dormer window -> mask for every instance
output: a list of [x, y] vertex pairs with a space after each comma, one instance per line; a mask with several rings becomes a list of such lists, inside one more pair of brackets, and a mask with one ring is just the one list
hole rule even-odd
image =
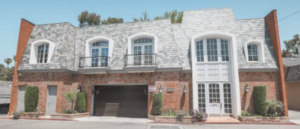
[[244, 50], [246, 58], [247, 61], [250, 62], [264, 62], [264, 50], [263, 43], [260, 41], [250, 41], [246, 43], [245, 42]]
[[29, 63], [32, 64], [43, 64], [50, 63], [54, 50], [56, 44], [48, 40], [44, 39], [41, 40], [36, 41], [32, 43], [31, 42], [30, 58]]
[[91, 49], [91, 67], [99, 67], [99, 66], [103, 67], [107, 67], [108, 65], [108, 54], [109, 50], [108, 45], [109, 47], [109, 42], [107, 41], [99, 41], [94, 43], [93, 42]]
[[257, 45], [248, 45], [247, 50], [248, 48], [248, 60], [251, 61], [258, 61], [258, 49]]
[[37, 59], [37, 63], [47, 63], [48, 59], [49, 45], [50, 44], [43, 44], [39, 46], [38, 47], [38, 52]]

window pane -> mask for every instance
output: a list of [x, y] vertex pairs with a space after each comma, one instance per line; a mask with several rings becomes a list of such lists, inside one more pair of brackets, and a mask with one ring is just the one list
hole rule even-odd
[[222, 57], [222, 61], [229, 61], [228, 48], [228, 41], [224, 40], [221, 40], [221, 47], [222, 45], [221, 51]]
[[149, 38], [139, 38], [141, 39], [137, 39], [132, 42], [135, 44], [148, 43], [153, 43], [153, 39]]
[[231, 90], [230, 84], [223, 84], [224, 100], [225, 109], [225, 113], [232, 113], [232, 109], [231, 106], [232, 108], [231, 103], [231, 94], [230, 90], [231, 92], [230, 88]]
[[219, 88], [219, 84], [209, 84], [209, 94], [210, 98], [209, 99], [210, 103], [220, 103], [220, 99]]
[[203, 45], [203, 41], [202, 40], [197, 42], [196, 43], [196, 51], [197, 61], [199, 62], [203, 62], [204, 60], [204, 56]]
[[217, 48], [218, 50], [217, 45], [217, 40], [215, 39], [207, 39], [207, 50], [208, 60], [209, 62], [214, 61], [218, 61], [218, 53]]
[[198, 84], [198, 99], [199, 103], [198, 101], [199, 105], [198, 105], [205, 113], [206, 108], [205, 103], [205, 85], [203, 84]]
[[258, 61], [258, 49], [257, 45], [248, 45], [247, 49], [248, 47], [248, 60], [251, 61]]

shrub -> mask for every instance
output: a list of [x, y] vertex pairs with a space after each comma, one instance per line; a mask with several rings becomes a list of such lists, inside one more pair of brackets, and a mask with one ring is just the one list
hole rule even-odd
[[25, 89], [25, 112], [32, 112], [36, 111], [37, 106], [39, 97], [39, 88], [37, 87], [30, 86], [26, 86]]
[[197, 110], [198, 109], [193, 110], [192, 109], [190, 114], [192, 117], [192, 122], [201, 121], [199, 122], [204, 121], [207, 119], [208, 115], [200, 108]]
[[65, 99], [71, 103], [71, 112], [73, 113], [74, 112], [74, 108], [72, 107], [74, 107], [74, 103], [76, 100], [77, 96], [77, 92], [75, 91], [70, 90], [70, 91], [64, 93], [63, 95]]
[[252, 114], [246, 111], [244, 111], [240, 114], [243, 116], [252, 116]]
[[270, 100], [272, 101], [267, 101], [268, 111], [268, 115], [273, 116], [283, 115], [284, 107], [282, 102], [277, 100]]
[[152, 115], [161, 115], [162, 103], [162, 94], [160, 93], [158, 94], [153, 94], [153, 98], [152, 111]]
[[86, 93], [82, 92], [78, 92], [80, 93], [77, 93], [77, 111], [81, 113], [82, 112], [86, 112], [86, 104], [87, 106], [86, 101]]
[[16, 120], [20, 118], [20, 113], [18, 112], [13, 112], [13, 119]]
[[267, 111], [266, 95], [266, 86], [255, 86], [253, 92], [254, 105], [255, 107], [255, 112], [260, 115], [266, 115]]
[[168, 110], [161, 115], [163, 116], [176, 116], [176, 112], [173, 110], [170, 109]]

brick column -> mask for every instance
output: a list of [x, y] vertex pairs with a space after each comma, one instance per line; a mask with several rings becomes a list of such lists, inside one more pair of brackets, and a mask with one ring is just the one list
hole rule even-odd
[[272, 10], [265, 18], [265, 21], [268, 29], [273, 46], [276, 55], [277, 63], [278, 61], [279, 73], [279, 82], [281, 94], [281, 99], [284, 105], [285, 115], [288, 116], [288, 109], [286, 92], [286, 88], [285, 81], [283, 64], [282, 59], [281, 48], [280, 44], [279, 33], [277, 17], [277, 12], [276, 10]]
[[34, 27], [34, 24], [24, 19], [21, 19], [21, 23], [20, 26], [18, 42], [16, 55], [15, 62], [15, 66], [13, 78], [11, 94], [10, 102], [9, 115], [13, 115], [11, 114], [16, 110], [17, 106], [18, 86], [18, 68], [19, 66], [27, 45], [27, 43], [30, 37], [32, 31]]

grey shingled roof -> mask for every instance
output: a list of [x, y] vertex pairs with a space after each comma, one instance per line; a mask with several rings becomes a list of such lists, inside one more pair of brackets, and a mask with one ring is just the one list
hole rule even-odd
[[300, 57], [295, 57], [297, 58], [283, 58], [283, 64], [288, 67], [293, 66], [300, 65]]
[[[127, 50], [127, 41], [129, 36], [143, 32], [151, 33], [157, 36], [159, 40], [158, 44], [157, 63], [158, 67], [181, 67], [187, 70], [191, 70], [190, 53], [190, 49], [191, 37], [195, 35], [207, 32], [218, 31], [236, 34], [239, 69], [265, 69], [270, 68], [277, 69], [276, 59], [272, 45], [265, 22], [264, 18], [256, 19], [248, 19], [236, 20], [233, 11], [229, 8], [221, 8], [217, 9], [207, 9], [184, 11], [183, 19], [181, 24], [171, 24], [170, 19], [164, 20], [141, 22], [125, 23], [106, 25], [83, 27], [79, 28], [74, 26], [69, 23], [45, 24], [41, 25], [35, 25], [30, 37], [28, 44], [19, 67], [19, 70], [37, 69], [59, 69], [78, 70], [79, 58], [84, 56], [86, 40], [95, 36], [105, 36], [114, 40], [114, 44], [113, 53], [111, 59], [111, 69], [119, 69], [124, 67], [124, 56]], [[48, 39], [56, 44], [52, 59], [49, 64], [29, 64], [30, 44], [41, 39]], [[250, 63], [246, 61], [245, 53], [243, 47], [245, 43], [250, 40], [260, 40], [264, 41], [264, 48], [265, 62]]]

